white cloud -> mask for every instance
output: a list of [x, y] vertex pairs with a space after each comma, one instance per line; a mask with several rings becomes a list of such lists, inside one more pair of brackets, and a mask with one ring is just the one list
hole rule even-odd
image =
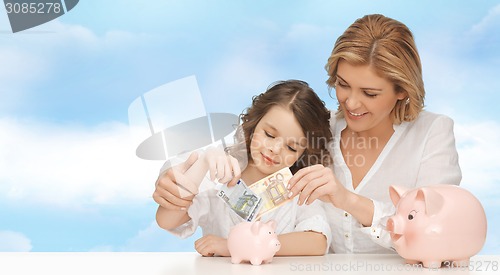
[[438, 106], [442, 106], [442, 103], [450, 104], [449, 100], [456, 100], [460, 94], [464, 93], [467, 81], [469, 78], [466, 68], [469, 67], [464, 65], [465, 62], [452, 58], [444, 57], [440, 54], [435, 52], [429, 51], [422, 51], [421, 55], [423, 70], [426, 92], [426, 104], [429, 103]]
[[269, 45], [261, 41], [249, 41], [244, 43], [241, 47], [237, 46], [238, 50], [231, 51], [209, 70], [205, 78], [208, 83], [201, 83], [200, 90], [201, 90], [207, 111], [222, 110], [238, 114], [251, 103], [252, 96], [265, 91], [268, 85], [279, 79], [277, 68], [270, 61], [269, 55], [272, 54], [272, 50], [268, 47]]
[[313, 47], [311, 42], [315, 40], [322, 40], [329, 39], [332, 33], [331, 27], [325, 27], [317, 25], [311, 24], [302, 23], [298, 23], [290, 26], [290, 28], [286, 34], [286, 38], [296, 43], [301, 41], [306, 44], [310, 47]]
[[0, 64], [5, 64], [0, 67], [0, 83], [2, 83], [0, 90], [0, 109], [2, 112], [15, 111], [15, 106], [19, 106], [25, 99], [25, 90], [30, 88], [30, 84], [44, 78], [49, 66], [47, 61], [40, 57], [29, 52], [24, 52], [17, 48], [9, 47], [0, 47]]
[[135, 144], [131, 144], [128, 126], [120, 123], [105, 123], [92, 128], [70, 125], [61, 126], [46, 124], [35, 121], [17, 121], [12, 119], [2, 118], [0, 122], [0, 132], [5, 133], [0, 136], [0, 186], [0, 200], [16, 200], [47, 204], [71, 206], [77, 207], [86, 204], [129, 203], [150, 201], [154, 183], [161, 163], [142, 160], [135, 156]]
[[22, 32], [9, 35], [9, 39], [2, 45], [12, 45], [23, 49], [46, 54], [51, 52], [51, 56], [45, 57], [48, 59], [56, 57], [61, 54], [61, 51], [72, 53], [72, 54], [99, 50], [111, 50], [119, 48], [126, 48], [142, 42], [147, 38], [153, 38], [143, 33], [138, 34], [122, 30], [108, 30], [101, 35], [96, 34], [93, 30], [81, 25], [64, 23], [57, 19], [44, 24]]
[[[310, 64], [292, 65], [303, 59], [309, 60], [318, 53], [314, 50], [326, 40], [330, 41], [331, 31], [330, 27], [324, 27], [312, 24], [299, 23], [288, 26], [286, 30], [281, 30], [275, 22], [263, 20], [258, 20], [254, 23], [256, 28], [260, 30], [259, 36], [248, 35], [243, 37], [239, 37], [227, 43], [225, 53], [210, 69], [205, 77], [201, 76], [200, 79], [207, 78], [207, 83], [200, 87], [207, 105], [207, 109], [214, 110], [228, 110], [234, 113], [238, 114], [251, 104], [251, 98], [259, 93], [264, 92], [267, 87], [275, 81], [293, 78], [304, 78], [309, 82], [306, 75], [297, 73], [307, 68]], [[228, 101], [238, 106], [227, 106]], [[322, 56], [326, 53], [321, 52]]]
[[462, 182], [462, 186], [468, 189], [481, 199], [484, 205], [498, 206], [498, 200], [500, 197], [500, 191], [497, 186], [500, 182], [500, 162], [498, 162], [500, 151], [500, 146], [497, 139], [500, 135], [500, 123], [495, 121], [477, 121], [475, 122], [461, 123], [455, 122], [455, 132], [458, 150], [463, 177]]
[[32, 247], [31, 240], [21, 233], [12, 231], [0, 231], [0, 252], [27, 252], [31, 251]]
[[490, 65], [492, 70], [497, 72], [498, 64], [500, 60], [500, 56], [498, 53], [498, 48], [500, 33], [500, 4], [498, 4], [489, 10], [487, 14], [468, 30], [462, 38], [463, 39], [456, 41], [460, 44], [466, 45], [461, 47], [468, 48], [469, 52], [465, 52], [466, 55], [471, 55], [480, 59], [483, 66]]
[[43, 34], [45, 39], [41, 39], [36, 36], [27, 36], [26, 39], [35, 41], [37, 47], [45, 47], [44, 50], [48, 51], [55, 46], [55, 54], [59, 51], [67, 51], [73, 54], [76, 52], [105, 52], [108, 54], [118, 50], [127, 49], [142, 43], [148, 43], [146, 42], [154, 37], [144, 33], [134, 33], [122, 30], [108, 30], [101, 35], [96, 34], [95, 32], [81, 25], [67, 24], [57, 20], [53, 20], [43, 25], [43, 29], [48, 33]]
[[[80, 25], [66, 24], [56, 19], [40, 26], [15, 34], [4, 34], [9, 39], [3, 39], [0, 48], [0, 64], [9, 64], [0, 68], [0, 97], [0, 109], [2, 113], [15, 112], [16, 106], [34, 104], [31, 100], [30, 94], [41, 92], [36, 88], [39, 83], [45, 84], [50, 80], [57, 84], [60, 80], [57, 71], [62, 66], [76, 62], [92, 62], [92, 60], [120, 58], [120, 60], [129, 55], [131, 50], [141, 45], [153, 44], [156, 38], [144, 33], [137, 34], [120, 30], [109, 30], [101, 35], [96, 34], [92, 30]], [[52, 91], [44, 91], [50, 94]]]
[[[263, 81], [267, 83], [272, 81], [274, 72], [272, 68], [267, 67], [265, 62], [261, 63], [253, 59], [251, 54], [247, 55], [243, 55], [233, 56], [221, 61], [211, 72], [215, 75], [219, 75], [219, 79], [224, 78], [225, 85], [230, 85], [225, 87], [226, 89], [234, 91], [241, 90], [249, 90], [260, 91], [264, 87], [256, 85], [256, 83]], [[251, 77], [252, 81], [249, 81], [249, 77]]]
[[[0, 81], [4, 83], [8, 82], [22, 85], [24, 81], [40, 78], [46, 68], [46, 63], [42, 61], [40, 57], [34, 55], [28, 52], [21, 52], [18, 48], [8, 47], [2, 47], [0, 50], [0, 64], [10, 64], [7, 66], [0, 66]], [[6, 90], [10, 88], [3, 85], [2, 90]], [[37, 70], [32, 70], [34, 66]]]
[[137, 232], [137, 234], [126, 241], [121, 246], [103, 245], [97, 246], [89, 250], [91, 251], [108, 252], [116, 251], [127, 252], [141, 251], [148, 252], [177, 252], [194, 251], [194, 242], [202, 236], [201, 230], [196, 231], [192, 236], [185, 239], [182, 239], [160, 228], [153, 220], [149, 226]]
[[201, 230], [196, 231], [191, 237], [185, 239], [181, 239], [162, 229], [153, 221], [148, 227], [138, 232], [135, 236], [128, 240], [124, 246], [120, 248], [120, 251], [190, 251], [194, 251], [194, 242], [202, 236]]
[[483, 34], [489, 30], [491, 30], [493, 26], [497, 26], [497, 28], [500, 21], [500, 3], [489, 10], [488, 14], [480, 20], [481, 21], [473, 26], [472, 25], [471, 32], [473, 34]]
[[157, 251], [166, 250], [169, 246], [169, 240], [175, 238], [167, 232], [162, 229], [153, 221], [148, 227], [144, 229], [139, 231], [136, 235], [127, 241], [124, 246], [119, 249], [122, 251]]
[[[418, 44], [422, 61], [424, 79], [426, 91], [426, 105], [429, 110], [450, 115], [454, 118], [469, 119], [490, 119], [496, 112], [494, 102], [500, 100], [496, 87], [500, 85], [498, 76], [499, 72], [496, 60], [499, 61], [495, 43], [489, 45], [487, 40], [495, 39], [489, 32], [482, 35], [465, 35], [461, 32], [459, 36], [436, 30], [425, 34], [419, 39], [420, 43]], [[499, 24], [500, 16], [496, 16]]]
[[500, 217], [499, 219], [500, 210], [497, 203], [497, 205], [493, 205], [488, 209], [486, 209], [488, 230], [487, 231], [487, 235], [486, 242], [481, 252], [479, 253], [486, 255], [500, 255], [500, 233], [498, 229], [500, 228]]

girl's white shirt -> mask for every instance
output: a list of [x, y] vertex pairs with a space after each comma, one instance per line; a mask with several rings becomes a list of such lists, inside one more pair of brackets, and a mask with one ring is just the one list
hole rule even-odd
[[394, 125], [394, 133], [371, 168], [356, 188], [353, 188], [352, 177], [341, 152], [340, 135], [342, 130], [346, 128], [346, 123], [345, 119], [332, 118], [330, 123], [333, 136], [331, 151], [333, 160], [333, 171], [338, 180], [350, 191], [373, 200], [374, 207], [374, 214], [371, 227], [364, 227], [348, 213], [328, 203], [323, 203], [332, 231], [332, 239], [330, 252], [337, 253], [396, 253], [391, 247], [390, 235], [385, 226], [388, 218], [395, 213], [395, 208], [389, 197], [389, 186], [394, 185], [403, 186], [410, 189], [421, 186], [436, 184], [450, 184], [459, 185], [462, 177], [459, 165], [453, 130], [453, 121], [445, 116], [423, 111], [415, 121]]
[[[215, 183], [209, 180], [208, 174], [204, 178], [200, 186], [200, 192], [193, 198], [193, 203], [187, 211], [191, 219], [187, 222], [174, 229], [168, 231], [181, 238], [186, 238], [192, 235], [198, 227], [201, 227], [203, 236], [210, 234], [226, 238], [232, 226], [233, 226], [245, 220], [235, 213], [222, 199], [217, 196], [217, 191], [215, 188]], [[297, 204], [298, 196], [291, 201], [263, 215], [260, 220], [266, 222], [272, 219], [277, 222], [276, 234], [281, 234], [293, 232], [312, 231], [319, 232], [326, 236], [327, 240], [327, 252], [331, 242], [331, 230], [327, 221], [325, 211], [320, 201], [317, 201], [309, 205], [304, 205], [300, 206]]]

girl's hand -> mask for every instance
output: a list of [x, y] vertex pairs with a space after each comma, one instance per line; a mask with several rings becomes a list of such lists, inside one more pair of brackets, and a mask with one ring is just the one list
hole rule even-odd
[[231, 256], [227, 247], [227, 239], [222, 238], [214, 235], [207, 235], [195, 241], [195, 248], [197, 252], [203, 256], [209, 256], [207, 257], [218, 256]]
[[288, 189], [291, 191], [290, 198], [300, 193], [298, 203], [300, 206], [304, 203], [309, 204], [315, 200], [320, 199], [323, 201], [332, 203], [334, 206], [339, 207], [348, 192], [342, 184], [339, 184], [333, 173], [332, 169], [319, 164], [300, 169], [290, 180]]
[[233, 157], [229, 155], [220, 147], [211, 147], [206, 150], [205, 159], [209, 167], [210, 179], [213, 181], [217, 180], [222, 183], [227, 183], [228, 186], [234, 186], [241, 177], [241, 170], [239, 166], [238, 161]]

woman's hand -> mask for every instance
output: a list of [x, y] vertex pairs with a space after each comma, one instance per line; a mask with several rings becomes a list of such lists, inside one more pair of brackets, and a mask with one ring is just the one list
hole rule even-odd
[[339, 207], [342, 203], [348, 192], [343, 185], [339, 183], [333, 173], [332, 169], [319, 164], [300, 169], [290, 180], [288, 188], [291, 192], [290, 198], [300, 193], [298, 203], [299, 205], [312, 203], [315, 199], [320, 199], [323, 201], [332, 203], [334, 206]]
[[209, 256], [207, 257], [218, 256], [230, 256], [230, 254], [227, 245], [227, 239], [213, 235], [207, 235], [195, 241], [195, 248], [197, 252], [203, 256]]
[[177, 166], [170, 168], [160, 175], [156, 182], [156, 187], [153, 196], [154, 201], [164, 208], [170, 210], [178, 210], [185, 211], [192, 203], [194, 197], [197, 193], [198, 187], [185, 175], [187, 170], [199, 159], [197, 153], [192, 153], [185, 162]]
[[309, 204], [318, 198], [323, 201], [332, 203], [335, 207], [343, 210], [349, 213], [364, 226], [371, 226], [374, 212], [374, 205], [372, 200], [368, 198], [354, 193], [348, 190], [338, 181], [333, 173], [332, 169], [319, 164], [300, 169], [290, 180], [288, 189], [292, 191], [290, 198], [300, 193], [298, 203], [300, 205], [304, 203]]
[[205, 160], [209, 167], [210, 179], [213, 181], [217, 180], [222, 183], [227, 183], [228, 186], [234, 186], [241, 177], [241, 170], [239, 166], [238, 161], [233, 157], [229, 155], [220, 147], [211, 147], [206, 150], [205, 156]]

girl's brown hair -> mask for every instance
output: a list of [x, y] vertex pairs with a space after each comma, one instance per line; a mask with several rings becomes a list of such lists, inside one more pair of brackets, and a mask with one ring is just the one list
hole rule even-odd
[[306, 82], [298, 80], [287, 80], [273, 83], [265, 92], [253, 97], [252, 104], [240, 117], [242, 124], [237, 131], [236, 136], [244, 139], [246, 153], [246, 157], [250, 160], [250, 145], [253, 134], [257, 125], [265, 114], [274, 106], [281, 106], [289, 110], [293, 113], [300, 125], [307, 140], [307, 145], [305, 151], [294, 164], [290, 168], [293, 173], [304, 167], [316, 164], [322, 164], [326, 166], [331, 163], [331, 157], [328, 150], [328, 144], [332, 141], [332, 136], [329, 125], [330, 113], [324, 103]]

